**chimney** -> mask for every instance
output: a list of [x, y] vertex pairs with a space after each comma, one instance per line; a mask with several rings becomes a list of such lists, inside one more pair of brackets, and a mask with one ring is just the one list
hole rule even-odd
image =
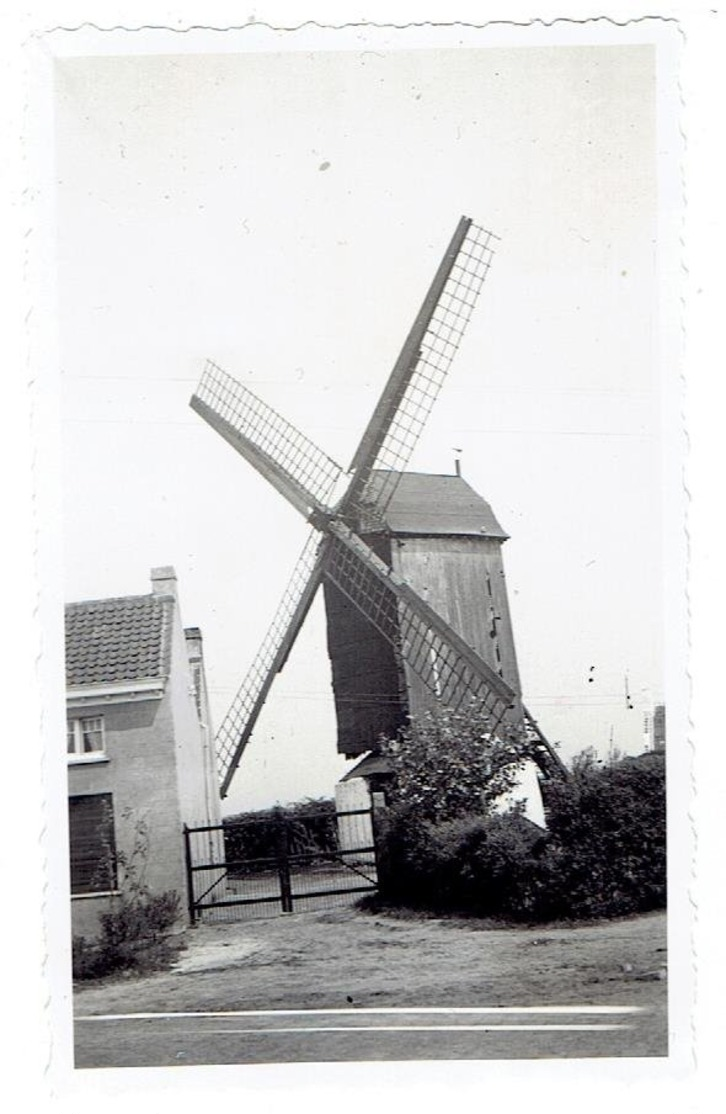
[[184, 628], [187, 657], [190, 666], [191, 682], [190, 691], [194, 698], [197, 716], [201, 725], [209, 727], [209, 712], [204, 674], [201, 630], [197, 627]]
[[176, 578], [175, 569], [171, 566], [164, 566], [151, 569], [151, 579], [153, 594], [162, 597], [166, 597], [177, 598]]
[[184, 629], [188, 657], [190, 662], [200, 662], [203, 656], [202, 651], [202, 635], [199, 627], [190, 627]]

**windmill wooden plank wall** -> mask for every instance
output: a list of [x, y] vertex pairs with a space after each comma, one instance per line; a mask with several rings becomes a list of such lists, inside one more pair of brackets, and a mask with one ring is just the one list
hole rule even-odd
[[[386, 514], [386, 533], [365, 536], [365, 540], [508, 684], [516, 695], [521, 691], [501, 550], [507, 537], [487, 504], [461, 477], [406, 474], [402, 476]], [[392, 735], [409, 714], [415, 716], [435, 704], [435, 697], [406, 662], [333, 585], [325, 584], [328, 644], [337, 714], [339, 751], [351, 757], [375, 748], [379, 735]]]
[[[381, 735], [392, 737], [405, 721], [408, 710], [408, 702], [402, 661], [392, 645], [382, 635], [332, 582], [324, 581], [328, 652], [330, 659], [338, 736], [337, 745], [338, 751], [351, 757], [364, 753], [373, 747]], [[381, 559], [391, 565], [391, 541], [386, 535], [368, 536], [364, 539]]]

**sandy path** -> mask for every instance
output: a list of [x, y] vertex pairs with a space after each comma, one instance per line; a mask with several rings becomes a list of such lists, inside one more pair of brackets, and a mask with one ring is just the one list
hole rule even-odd
[[578, 927], [496, 928], [474, 921], [396, 919], [391, 916], [364, 914], [351, 908], [332, 912], [293, 914], [243, 924], [203, 925], [188, 932], [188, 946], [174, 972], [139, 978], [126, 978], [95, 985], [80, 985], [74, 997], [78, 1014], [165, 1010], [213, 1010], [363, 1006], [439, 1006], [610, 1003], [643, 1005], [665, 1019], [666, 914]]

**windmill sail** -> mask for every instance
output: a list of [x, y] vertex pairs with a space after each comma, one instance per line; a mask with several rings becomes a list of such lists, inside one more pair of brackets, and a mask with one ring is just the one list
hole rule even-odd
[[[362, 529], [376, 524], [394, 494], [401, 472], [405, 469], [455, 356], [492, 261], [497, 236], [474, 225], [469, 218], [462, 217], [426, 296], [360, 444], [351, 466], [354, 476], [348, 496], [349, 501], [358, 506], [363, 518]], [[373, 471], [388, 473], [382, 483], [379, 476], [373, 492], [371, 479]]]
[[555, 749], [545, 736], [528, 709], [523, 706], [523, 720], [525, 736], [530, 748], [533, 758], [543, 773], [548, 777], [556, 776], [565, 777], [569, 776], [567, 768]]
[[308, 438], [274, 410], [212, 361], [208, 361], [190, 405], [242, 455], [306, 517], [312, 510], [325, 511], [343, 470]]
[[283, 667], [311, 605], [322, 577], [325, 543], [316, 530], [312, 530], [309, 535], [269, 629], [215, 737], [221, 797], [225, 797], [275, 677]]

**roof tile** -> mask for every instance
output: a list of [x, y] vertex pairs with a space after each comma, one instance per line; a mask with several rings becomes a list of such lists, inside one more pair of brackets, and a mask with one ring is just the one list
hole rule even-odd
[[164, 679], [168, 674], [169, 668], [173, 599], [146, 595], [68, 603], [65, 609], [66, 683], [70, 686], [136, 681], [144, 679]]

